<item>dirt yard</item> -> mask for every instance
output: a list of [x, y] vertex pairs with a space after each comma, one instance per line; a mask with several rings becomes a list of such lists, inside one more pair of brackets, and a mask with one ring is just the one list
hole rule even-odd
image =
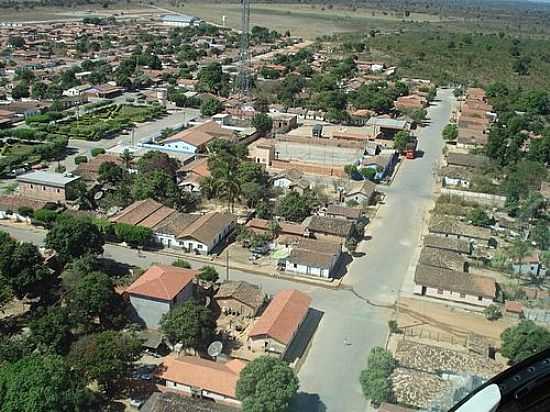
[[498, 346], [501, 333], [507, 328], [518, 322], [517, 320], [506, 318], [502, 318], [496, 321], [488, 321], [482, 313], [468, 312], [456, 307], [439, 303], [434, 303], [412, 298], [402, 298], [400, 301], [400, 310], [398, 322], [401, 329], [413, 329], [415, 333], [422, 334], [433, 339], [451, 340], [453, 336], [457, 341], [472, 333], [485, 337]]

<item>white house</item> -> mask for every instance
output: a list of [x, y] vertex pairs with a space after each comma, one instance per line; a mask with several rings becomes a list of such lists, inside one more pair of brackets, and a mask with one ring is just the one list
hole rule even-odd
[[160, 16], [161, 23], [168, 26], [181, 27], [195, 26], [200, 23], [200, 19], [198, 17], [189, 15], [179, 14], [168, 14]]
[[496, 296], [496, 283], [493, 278], [441, 268], [419, 264], [416, 269], [415, 276], [415, 288], [414, 293], [419, 295], [478, 306], [486, 307], [493, 303]]
[[241, 403], [236, 397], [236, 387], [240, 374], [241, 370], [245, 367], [246, 363], [238, 359], [233, 359], [224, 363], [195, 357], [187, 356], [176, 358], [172, 356], [167, 356], [154, 375], [167, 390], [174, 391], [190, 397], [199, 398], [203, 398], [231, 406], [240, 407]]
[[472, 177], [472, 172], [468, 169], [461, 167], [446, 166], [440, 169], [440, 176], [442, 177], [444, 186], [449, 186], [463, 188], [470, 188]]
[[193, 281], [198, 273], [197, 271], [170, 266], [163, 266], [157, 265], [151, 267], [145, 272], [133, 283], [124, 291], [129, 297], [130, 304], [133, 309], [132, 315], [136, 321], [143, 324], [148, 328], [154, 329], [159, 327], [160, 321], [163, 314], [167, 313], [174, 307], [184, 302], [192, 297], [193, 293]]
[[515, 274], [526, 275], [533, 275], [538, 276], [541, 270], [541, 264], [539, 254], [537, 251], [528, 256], [522, 259], [521, 263], [514, 262], [512, 265], [512, 268]]
[[338, 262], [342, 253], [342, 247], [340, 243], [313, 239], [301, 238], [297, 238], [294, 247], [293, 245], [289, 255], [286, 259], [285, 268], [285, 272], [299, 275], [310, 276], [328, 279], [333, 276]]
[[70, 88], [66, 90], [64, 90], [62, 94], [65, 96], [72, 97], [77, 97], [79, 96], [87, 90], [91, 88], [91, 85], [87, 84], [88, 85], [81, 85]]

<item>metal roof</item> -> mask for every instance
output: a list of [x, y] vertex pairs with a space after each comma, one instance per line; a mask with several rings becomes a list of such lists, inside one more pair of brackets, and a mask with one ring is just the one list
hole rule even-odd
[[16, 180], [20, 182], [63, 188], [68, 184], [81, 178], [78, 176], [68, 176], [63, 174], [44, 171], [35, 171], [23, 175], [17, 176]]
[[172, 22], [186, 22], [190, 23], [191, 22], [198, 21], [199, 19], [198, 17], [189, 15], [179, 14], [166, 14], [168, 15], [163, 15], [159, 18], [163, 21]]

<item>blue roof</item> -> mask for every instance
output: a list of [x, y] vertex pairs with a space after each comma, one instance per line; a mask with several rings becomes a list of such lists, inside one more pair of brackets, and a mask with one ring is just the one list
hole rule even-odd
[[193, 22], [199, 20], [199, 18], [195, 16], [179, 14], [169, 14], [160, 16], [161, 21], [174, 22]]

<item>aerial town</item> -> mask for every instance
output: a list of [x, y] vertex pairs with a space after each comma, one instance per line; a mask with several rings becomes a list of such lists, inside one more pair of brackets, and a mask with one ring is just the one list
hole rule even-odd
[[235, 5], [238, 24], [187, 13], [186, 8], [89, 4], [67, 17], [40, 21], [0, 18], [0, 411], [242, 411], [445, 412], [481, 384], [526, 358], [550, 347], [550, 94], [534, 76], [543, 77], [528, 56], [532, 46], [512, 34], [469, 36], [459, 34], [445, 45], [450, 54], [482, 42], [510, 41], [514, 75], [532, 78], [519, 89], [497, 77], [469, 81], [443, 72], [416, 74], [412, 61], [430, 59], [428, 50], [405, 57], [402, 40], [383, 48], [390, 36], [407, 36], [402, 32], [331, 33], [312, 38], [257, 24], [248, 0]]

